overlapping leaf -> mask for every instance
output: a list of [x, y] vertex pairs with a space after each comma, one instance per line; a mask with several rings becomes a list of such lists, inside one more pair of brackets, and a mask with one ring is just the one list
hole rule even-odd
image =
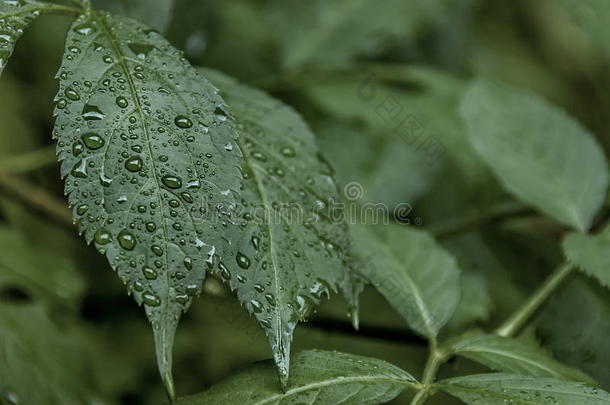
[[579, 233], [570, 233], [563, 241], [563, 249], [569, 261], [574, 264], [582, 271], [591, 276], [595, 277], [605, 287], [610, 288], [610, 227], [606, 227], [598, 235], [590, 235]]
[[239, 187], [240, 150], [224, 147], [237, 139], [223, 102], [216, 89], [188, 64], [181, 54], [157, 33], [136, 21], [90, 10], [77, 19], [69, 30], [63, 63], [58, 73], [60, 88], [56, 100], [54, 137], [58, 138], [58, 155], [68, 197], [75, 219], [88, 242], [94, 241], [98, 249], [105, 254], [123, 282], [127, 284], [138, 303], [143, 303], [154, 330], [160, 370], [170, 390], [171, 350], [174, 332], [180, 316], [200, 290], [207, 262], [211, 262], [214, 254], [222, 254], [225, 241], [222, 234], [232, 203], [231, 192]]
[[496, 405], [502, 403], [513, 403], [523, 405], [538, 405], [542, 404], [565, 405], [606, 405], [610, 403], [610, 394], [600, 389], [579, 383], [569, 382], [547, 378], [535, 378], [512, 374], [492, 373], [453, 378], [439, 383], [440, 387], [445, 391], [457, 397], [469, 405]]
[[510, 373], [584, 382], [594, 383], [591, 378], [579, 371], [566, 366], [555, 360], [538, 347], [515, 339], [491, 335], [480, 335], [461, 340], [452, 347], [452, 352], [487, 366], [493, 370]]
[[140, 21], [161, 32], [165, 31], [171, 19], [174, 0], [91, 0], [94, 7], [106, 10], [116, 14], [123, 15]]
[[357, 225], [352, 227], [352, 233], [354, 240], [354, 251], [362, 260], [362, 267], [358, 269], [380, 292], [416, 332], [428, 337], [435, 337], [440, 329], [451, 317], [460, 299], [460, 272], [454, 258], [435, 242], [427, 233], [398, 225]]
[[180, 399], [177, 405], [214, 405], [218, 404], [233, 405], [251, 404], [286, 405], [292, 404], [323, 405], [347, 405], [380, 404], [391, 400], [404, 390], [417, 384], [416, 380], [406, 372], [382, 360], [336, 352], [314, 351], [305, 351], [296, 355], [291, 366], [291, 380], [284, 392], [280, 391], [272, 364], [265, 362], [258, 363], [220, 383], [203, 393]]
[[82, 346], [70, 329], [60, 328], [50, 320], [42, 305], [11, 305], [0, 302], [0, 403], [11, 404], [80, 405], [99, 401], [94, 392], [94, 385], [91, 380], [90, 365], [86, 363]]
[[0, 76], [4, 69], [18, 39], [20, 38], [24, 31], [40, 13], [41, 9], [44, 9], [44, 4], [39, 2], [28, 0], [0, 0]]
[[215, 82], [222, 90], [235, 115], [240, 131], [239, 145], [228, 144], [227, 148], [240, 148], [244, 156], [243, 185], [240, 195], [239, 212], [240, 218], [236, 218], [238, 231], [234, 234], [232, 255], [226, 255], [218, 266], [219, 273], [227, 280], [249, 312], [254, 314], [269, 338], [281, 376], [288, 377], [291, 338], [296, 323], [306, 317], [324, 295], [336, 290], [345, 277], [343, 264], [347, 242], [347, 232], [338, 208], [338, 195], [330, 167], [321, 157], [310, 130], [297, 113], [288, 106], [259, 91], [242, 85], [216, 73]]
[[494, 172], [508, 191], [559, 221], [582, 231], [587, 230], [604, 200], [608, 183], [608, 169], [606, 159], [598, 143], [589, 131], [562, 111], [550, 105], [536, 95], [481, 79], [473, 83], [466, 93], [461, 108], [461, 113], [468, 126], [470, 138], [476, 150]]

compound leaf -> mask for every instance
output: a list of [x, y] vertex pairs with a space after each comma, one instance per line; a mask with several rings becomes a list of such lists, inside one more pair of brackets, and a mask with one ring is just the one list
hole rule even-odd
[[28, 0], [0, 0], [0, 76], [5, 67], [9, 58], [13, 52], [16, 42], [22, 35], [24, 31], [40, 14], [48, 5], [39, 2]]
[[241, 153], [224, 147], [237, 138], [218, 91], [189, 65], [180, 52], [171, 46], [160, 34], [133, 20], [96, 11], [89, 11], [77, 19], [69, 30], [63, 63], [58, 74], [60, 86], [56, 101], [54, 136], [58, 139], [58, 157], [61, 162], [61, 174], [65, 179], [65, 190], [80, 230], [108, 259], [139, 304], [144, 303], [147, 315], [153, 326], [160, 370], [171, 395], [171, 349], [174, 333], [181, 313], [187, 309], [193, 297], [199, 294], [207, 263], [211, 262], [215, 254], [222, 254], [225, 242], [222, 233], [232, 205], [231, 191], [239, 188]]
[[301, 352], [294, 356], [291, 366], [291, 379], [284, 393], [280, 391], [272, 364], [268, 362], [260, 362], [227, 379], [205, 392], [180, 399], [177, 405], [195, 405], [218, 404], [235, 405], [248, 404], [287, 405], [291, 404], [342, 405], [381, 404], [391, 400], [406, 388], [414, 386], [417, 382], [410, 374], [382, 360], [336, 352], [314, 350]]
[[217, 73], [215, 83], [221, 89], [235, 116], [240, 132], [239, 148], [244, 156], [243, 181], [237, 219], [237, 228], [233, 242], [233, 257], [219, 263], [217, 270], [230, 284], [248, 311], [256, 316], [270, 341], [274, 357], [284, 382], [288, 375], [291, 340], [297, 322], [306, 318], [322, 297], [337, 289], [345, 278], [344, 258], [347, 247], [347, 230], [342, 218], [333, 210], [339, 199], [336, 185], [330, 168], [320, 155], [312, 133], [298, 114], [291, 108], [260, 91], [240, 84]]
[[439, 383], [440, 388], [468, 404], [477, 405], [494, 405], [504, 403], [512, 403], [522, 405], [538, 405], [542, 404], [565, 405], [606, 405], [610, 403], [610, 394], [600, 389], [584, 384], [553, 379], [500, 373], [492, 373], [453, 378]]
[[606, 159], [601, 148], [591, 133], [579, 123], [535, 94], [519, 90], [481, 79], [474, 82], [467, 91], [462, 102], [461, 113], [469, 129], [469, 135], [474, 147], [509, 192], [559, 221], [582, 231], [589, 229], [595, 215], [603, 203], [608, 183], [608, 169]]
[[579, 233], [572, 233], [567, 235], [563, 242], [563, 249], [569, 261], [575, 265], [582, 271], [587, 274], [596, 278], [605, 287], [610, 288], [610, 225], [596, 235], [590, 235]]
[[435, 337], [440, 329], [451, 317], [460, 299], [460, 271], [454, 258], [435, 242], [433, 238], [425, 232], [398, 225], [392, 224], [387, 226], [375, 225], [356, 225], [351, 227], [354, 244], [354, 251], [361, 260], [362, 267], [358, 271], [371, 282], [415, 331], [430, 338]]
[[494, 370], [509, 373], [553, 378], [557, 379], [579, 381], [590, 383], [595, 382], [585, 374], [575, 369], [566, 366], [553, 359], [541, 349], [533, 345], [511, 338], [489, 335], [481, 335], [467, 338], [460, 341], [452, 346], [452, 352], [482, 364]]

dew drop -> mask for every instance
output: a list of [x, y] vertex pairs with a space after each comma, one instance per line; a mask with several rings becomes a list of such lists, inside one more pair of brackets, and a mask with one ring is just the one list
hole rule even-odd
[[102, 120], [105, 116], [105, 115], [99, 108], [99, 107], [87, 104], [83, 107], [82, 114], [83, 118], [88, 121], [97, 120]]
[[161, 300], [158, 296], [151, 293], [146, 293], [142, 295], [142, 299], [144, 303], [145, 304], [149, 306], [156, 307], [160, 305], [161, 304]]
[[129, 250], [133, 250], [136, 244], [136, 240], [133, 234], [126, 230], [122, 230], [118, 235], [118, 239], [120, 246], [124, 249]]
[[293, 157], [296, 155], [295, 150], [291, 147], [287, 146], [283, 148], [280, 151], [283, 156], [288, 157]]
[[129, 43], [128, 46], [131, 51], [135, 54], [137, 58], [142, 59], [146, 59], [146, 58], [150, 52], [154, 49], [154, 47], [150, 45], [138, 43]]
[[129, 103], [127, 99], [125, 97], [121, 96], [120, 96], [116, 98], [116, 103], [120, 108], [124, 108], [128, 107]]
[[149, 280], [153, 280], [157, 279], [158, 275], [157, 271], [147, 266], [145, 266], [144, 268], [143, 266], [142, 272], [145, 278]]
[[137, 172], [141, 170], [143, 166], [143, 162], [141, 158], [136, 156], [129, 158], [125, 163], [125, 165], [126, 169], [132, 172]]
[[193, 124], [191, 120], [185, 116], [181, 115], [180, 115], [176, 117], [174, 121], [176, 125], [177, 126], [184, 129], [192, 127]]
[[244, 269], [248, 269], [249, 268], [251, 263], [249, 258], [247, 256], [240, 252], [238, 252], [236, 256], [236, 259], [238, 266]]
[[96, 231], [96, 232], [94, 236], [94, 240], [97, 244], [104, 245], [105, 245], [111, 242], [112, 240], [111, 234], [109, 232], [102, 228], [101, 228]]
[[167, 187], [171, 189], [177, 189], [181, 187], [182, 185], [182, 181], [180, 177], [170, 175], [166, 175], [162, 177], [162, 183]]
[[95, 150], [101, 148], [105, 143], [104, 139], [102, 137], [95, 133], [86, 133], [81, 136], [81, 138], [84, 144], [90, 149]]
[[80, 96], [75, 90], [70, 87], [68, 87], [64, 92], [67, 98], [73, 101], [77, 101], [80, 100]]

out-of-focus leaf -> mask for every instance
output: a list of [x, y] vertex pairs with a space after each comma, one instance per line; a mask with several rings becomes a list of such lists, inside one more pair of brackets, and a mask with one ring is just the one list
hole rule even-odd
[[171, 349], [175, 330], [181, 315], [200, 291], [206, 268], [216, 254], [221, 256], [226, 243], [223, 223], [228, 217], [233, 203], [231, 191], [239, 188], [241, 157], [239, 151], [224, 147], [237, 138], [223, 101], [214, 88], [159, 34], [134, 20], [90, 10], [75, 21], [68, 33], [65, 56], [59, 72], [60, 87], [56, 103], [54, 136], [58, 139], [58, 157], [75, 220], [89, 243], [93, 241], [100, 252], [104, 253], [139, 304], [143, 303], [154, 332], [160, 371], [171, 394]]
[[327, 405], [343, 404], [347, 405], [376, 404], [387, 402], [395, 397], [402, 391], [417, 384], [416, 380], [408, 373], [382, 360], [336, 352], [316, 351], [303, 351], [296, 355], [291, 366], [291, 380], [283, 393], [277, 383], [273, 365], [268, 362], [258, 363], [218, 384], [208, 391], [178, 400], [178, 405], [193, 405], [216, 404], [237, 405], [254, 403], [284, 405], [301, 403]]
[[[0, 291], [6, 288], [21, 290], [31, 298], [38, 299], [62, 306], [76, 306], [84, 287], [82, 278], [75, 268], [74, 264], [67, 258], [47, 251], [43, 248], [38, 248], [21, 237], [15, 230], [0, 226]], [[32, 249], [36, 249], [36, 254], [32, 254]]]
[[[335, 291], [345, 276], [344, 258], [347, 247], [347, 228], [333, 206], [339, 199], [331, 170], [322, 158], [316, 145], [314, 136], [301, 118], [293, 109], [258, 90], [240, 84], [228, 78], [207, 73], [221, 89], [235, 116], [241, 132], [239, 146], [244, 156], [243, 185], [241, 192], [239, 231], [234, 235], [232, 257], [218, 264], [218, 271], [230, 284], [248, 311], [256, 317], [269, 339], [280, 374], [285, 379], [288, 375], [292, 335], [297, 322], [305, 318], [325, 294]], [[226, 146], [238, 148], [232, 144]]]
[[362, 259], [362, 267], [357, 270], [379, 290], [393, 307], [407, 322], [412, 329], [427, 337], [435, 337], [440, 329], [451, 317], [460, 299], [460, 271], [453, 257], [435, 242], [427, 233], [398, 225], [353, 225], [352, 230], [355, 254]]
[[537, 329], [552, 350], [555, 357], [566, 364], [584, 371], [593, 377], [606, 389], [610, 389], [610, 370], [608, 366], [610, 359], [610, 347], [607, 342], [610, 334], [610, 302], [606, 289], [595, 285], [593, 281], [589, 283], [579, 279], [575, 279], [562, 291], [552, 298], [537, 320]]
[[91, 365], [87, 363], [82, 346], [70, 329], [53, 323], [46, 314], [42, 306], [30, 304], [26, 305], [13, 305], [0, 302], [0, 402], [10, 404], [35, 405], [80, 405], [99, 401], [95, 393], [95, 388], [92, 384], [89, 372]]
[[46, 6], [42, 3], [30, 0], [0, 0], [0, 75], [1, 75], [14, 49], [16, 42], [22, 35], [25, 29], [27, 28]]
[[561, 222], [583, 231], [589, 228], [595, 215], [603, 203], [608, 183], [608, 169], [606, 159], [594, 137], [580, 124], [533, 93], [524, 92], [489, 81], [481, 79], [474, 82], [465, 94], [461, 109], [462, 115], [468, 125], [470, 138], [475, 148], [509, 192]]
[[464, 273], [461, 278], [460, 282], [461, 286], [461, 298], [456, 308], [455, 312], [447, 324], [447, 329], [454, 331], [462, 329], [466, 326], [479, 321], [484, 321], [488, 319], [490, 315], [492, 307], [492, 302], [486, 280], [483, 274]]
[[590, 40], [605, 50], [605, 52], [610, 56], [610, 5], [607, 1], [601, 0], [561, 0], [569, 13], [584, 32], [589, 36]]
[[441, 389], [459, 398], [469, 405], [495, 405], [503, 403], [511, 403], [527, 405], [553, 404], [558, 405], [607, 405], [610, 401], [610, 394], [600, 389], [579, 383], [565, 381], [547, 378], [536, 378], [512, 374], [492, 373], [453, 378], [439, 383]]
[[170, 23], [172, 16], [174, 0], [92, 0], [92, 5], [97, 8], [106, 10], [113, 13], [129, 17], [139, 21], [163, 33]]
[[279, 38], [281, 45], [283, 62], [284, 66], [292, 67], [310, 64], [339, 64], [351, 61], [359, 56], [368, 56], [381, 53], [387, 43], [414, 42], [416, 34], [428, 25], [442, 21], [451, 7], [455, 7], [460, 2], [449, 0], [432, 0], [424, 2], [405, 0], [388, 0], [381, 3], [371, 0], [337, 0], [330, 2], [322, 0], [315, 0], [304, 2], [296, 0], [274, 0], [270, 7], [271, 21], [282, 34]]
[[576, 381], [595, 384], [593, 380], [582, 372], [564, 365], [555, 360], [541, 349], [531, 344], [516, 339], [491, 335], [479, 335], [460, 340], [451, 347], [452, 352], [482, 364], [494, 370], [509, 373]]
[[570, 233], [563, 241], [563, 248], [568, 260], [582, 271], [589, 275], [594, 277], [604, 286], [610, 288], [610, 225], [596, 235], [591, 235], [579, 233]]

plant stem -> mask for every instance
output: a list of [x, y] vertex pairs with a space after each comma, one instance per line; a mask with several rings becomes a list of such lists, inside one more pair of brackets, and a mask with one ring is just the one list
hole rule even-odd
[[50, 146], [48, 147], [24, 153], [17, 156], [4, 159], [0, 164], [0, 172], [9, 173], [20, 173], [39, 169], [48, 165], [56, 163], [57, 159], [54, 146]]
[[516, 311], [501, 325], [496, 329], [495, 333], [500, 336], [507, 337], [515, 335], [529, 320], [553, 293], [557, 288], [572, 272], [574, 268], [571, 264], [564, 263], [547, 278], [544, 282], [526, 301], [520, 308]]
[[0, 188], [1, 188], [16, 196], [20, 200], [32, 207], [48, 215], [55, 220], [61, 223], [73, 227], [73, 222], [71, 212], [67, 207], [67, 203], [52, 196], [44, 190], [34, 186], [20, 178], [16, 176], [2, 173], [0, 173]]
[[430, 341], [430, 353], [423, 373], [422, 382], [422, 389], [418, 391], [412, 400], [410, 405], [419, 405], [424, 404], [431, 394], [430, 389], [436, 378], [436, 376], [440, 367], [447, 358], [446, 354], [438, 349], [438, 345], [435, 338]]
[[41, 13], [45, 14], [60, 15], [66, 15], [73, 16], [82, 14], [85, 10], [81, 8], [56, 4], [45, 4], [38, 9]]

